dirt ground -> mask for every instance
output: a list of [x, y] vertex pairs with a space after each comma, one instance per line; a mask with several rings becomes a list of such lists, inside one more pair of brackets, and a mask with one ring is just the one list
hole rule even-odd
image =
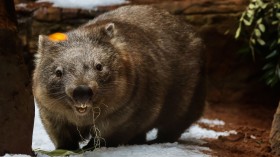
[[207, 139], [205, 146], [209, 147], [212, 151], [210, 153], [211, 155], [221, 157], [272, 157], [276, 156], [272, 154], [269, 143], [269, 134], [273, 116], [277, 106], [254, 105], [242, 104], [230, 104], [232, 105], [224, 104], [208, 104], [204, 116], [206, 118], [223, 120], [226, 124], [223, 126], [216, 126], [212, 127], [207, 125], [200, 124], [202, 127], [215, 130], [216, 131], [223, 131], [236, 130], [237, 134], [224, 137], [220, 137], [217, 139]]

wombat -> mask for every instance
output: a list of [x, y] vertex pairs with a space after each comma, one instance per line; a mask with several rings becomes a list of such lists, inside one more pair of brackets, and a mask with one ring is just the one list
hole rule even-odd
[[[86, 148], [94, 147], [98, 137], [104, 139], [100, 146], [112, 147], [125, 144], [136, 144], [170, 142], [175, 142], [187, 128], [202, 115], [204, 106], [205, 96], [203, 45], [202, 41], [196, 34], [193, 28], [178, 17], [172, 15], [165, 11], [148, 6], [125, 6], [101, 15], [76, 29], [66, 33], [67, 39], [59, 41], [53, 41], [45, 35], [39, 35], [38, 53], [36, 61], [36, 66], [33, 77], [33, 92], [39, 108], [40, 116], [48, 134], [55, 145], [56, 149], [63, 149], [74, 150], [79, 148], [79, 142], [92, 136]], [[152, 141], [146, 141], [146, 133], [154, 128], [158, 129], [157, 138]]]

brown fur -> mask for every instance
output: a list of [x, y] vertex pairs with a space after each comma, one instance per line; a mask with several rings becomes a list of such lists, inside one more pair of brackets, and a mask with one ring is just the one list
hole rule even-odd
[[[146, 133], [153, 128], [158, 128], [157, 139], [151, 142], [174, 142], [180, 137], [181, 133], [200, 117], [203, 110], [205, 96], [203, 62], [203, 44], [188, 24], [164, 11], [147, 6], [127, 6], [104, 14], [77, 29], [67, 33], [69, 40], [57, 42], [50, 41], [46, 36], [40, 36], [38, 54], [33, 80], [33, 90], [40, 112], [43, 123], [50, 137], [57, 149], [75, 149], [79, 148], [78, 142], [88, 137], [90, 132], [94, 138], [95, 133], [92, 127], [96, 126], [100, 131], [101, 135], [106, 141], [106, 146], [116, 146], [122, 144], [135, 144], [148, 143], [145, 139]], [[84, 115], [77, 114], [74, 105], [81, 105], [73, 99], [73, 90], [80, 85], [87, 85], [94, 93], [90, 101], [85, 102], [89, 111]], [[55, 72], [58, 67], [64, 70], [62, 77], [56, 77]], [[95, 67], [100, 62], [103, 66], [103, 71], [97, 71]], [[91, 147], [94, 142], [92, 138], [87, 147]]]

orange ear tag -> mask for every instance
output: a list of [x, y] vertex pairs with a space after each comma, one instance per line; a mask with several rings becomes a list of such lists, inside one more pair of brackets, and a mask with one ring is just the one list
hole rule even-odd
[[51, 41], [57, 41], [55, 42], [64, 41], [68, 39], [68, 36], [66, 34], [62, 33], [56, 33], [52, 34], [48, 36]]

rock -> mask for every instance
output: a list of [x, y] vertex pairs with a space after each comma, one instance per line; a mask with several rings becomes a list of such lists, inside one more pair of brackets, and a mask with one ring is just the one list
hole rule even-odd
[[67, 19], [71, 19], [78, 18], [78, 14], [80, 11], [80, 9], [70, 9], [64, 8], [63, 7], [62, 11], [61, 15], [62, 13], [62, 18], [63, 20]]
[[53, 22], [57, 22], [61, 21], [62, 18], [61, 13], [62, 8], [61, 10], [61, 8], [51, 7], [40, 7], [39, 9], [35, 11], [33, 15], [34, 19], [40, 21]]
[[249, 1], [245, 0], [190, 0], [182, 0], [180, 1], [165, 1], [158, 3], [154, 3], [154, 5], [160, 7], [160, 8], [164, 8], [171, 12], [175, 14], [192, 14], [190, 15], [197, 14], [212, 14], [231, 13], [235, 13], [243, 11], [246, 7]]

